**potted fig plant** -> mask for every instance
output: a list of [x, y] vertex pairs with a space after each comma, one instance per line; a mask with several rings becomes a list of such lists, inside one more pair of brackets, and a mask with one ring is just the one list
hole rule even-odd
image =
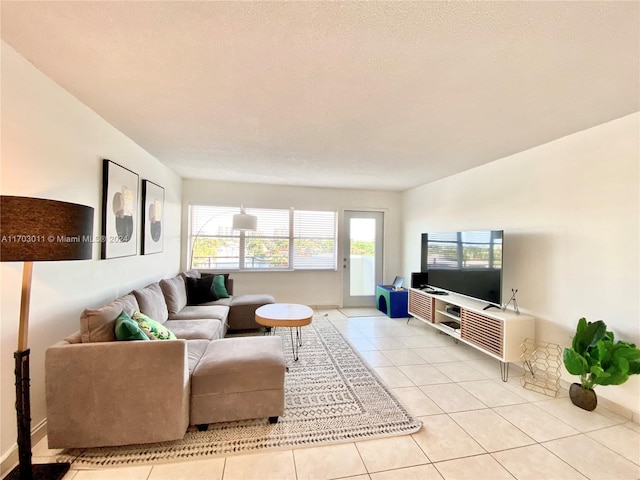
[[640, 374], [640, 350], [633, 344], [621, 341], [615, 341], [613, 332], [607, 331], [606, 324], [601, 320], [594, 322], [588, 322], [584, 317], [578, 321], [576, 332], [573, 338], [571, 348], [565, 348], [563, 355], [564, 365], [569, 373], [580, 376], [580, 384], [576, 383], [572, 384], [569, 391], [571, 400], [575, 405], [586, 410], [591, 411], [595, 409], [597, 404], [597, 397], [593, 389], [595, 385], [618, 385], [627, 381], [630, 375]]

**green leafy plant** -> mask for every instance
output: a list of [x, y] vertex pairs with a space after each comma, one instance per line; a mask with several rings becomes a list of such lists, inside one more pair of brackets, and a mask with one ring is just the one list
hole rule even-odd
[[601, 320], [594, 322], [589, 322], [583, 317], [578, 322], [571, 348], [565, 348], [563, 355], [564, 365], [569, 373], [580, 376], [582, 388], [593, 390], [594, 385], [618, 385], [627, 381], [630, 375], [640, 374], [640, 350], [633, 344], [621, 341], [615, 341], [613, 333], [606, 330], [606, 324]]

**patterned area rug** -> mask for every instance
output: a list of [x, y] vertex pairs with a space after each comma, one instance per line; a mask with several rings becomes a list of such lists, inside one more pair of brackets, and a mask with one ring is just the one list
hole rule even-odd
[[285, 413], [276, 424], [269, 424], [267, 419], [211, 424], [208, 431], [202, 432], [191, 426], [182, 440], [155, 444], [63, 451], [57, 460], [74, 462], [74, 468], [94, 468], [102, 466], [129, 465], [190, 460], [200, 457], [225, 456], [265, 449], [280, 449], [340, 442], [349, 442], [379, 437], [409, 434], [417, 431], [422, 423], [412, 417], [351, 347], [326, 317], [316, 316], [311, 325], [303, 328], [303, 343], [297, 363], [292, 360], [291, 343], [288, 328], [277, 329], [282, 338], [289, 370], [285, 377]]

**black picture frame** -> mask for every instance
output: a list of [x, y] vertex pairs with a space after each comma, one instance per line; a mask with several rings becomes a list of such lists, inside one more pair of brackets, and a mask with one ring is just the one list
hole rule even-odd
[[163, 249], [164, 230], [165, 226], [164, 221], [164, 188], [157, 184], [145, 179], [142, 182], [142, 205], [141, 220], [142, 230], [141, 251], [143, 255], [161, 253]]
[[106, 259], [137, 255], [137, 236], [139, 216], [138, 200], [139, 194], [139, 178], [138, 174], [108, 159], [103, 159], [102, 223], [101, 250], [101, 258]]

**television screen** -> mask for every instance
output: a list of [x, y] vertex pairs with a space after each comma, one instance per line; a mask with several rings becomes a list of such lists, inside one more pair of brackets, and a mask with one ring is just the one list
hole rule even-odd
[[421, 272], [426, 274], [426, 284], [436, 289], [440, 289], [478, 299], [500, 306], [502, 301], [502, 264], [503, 230], [483, 230], [440, 233], [426, 233], [422, 235]]

